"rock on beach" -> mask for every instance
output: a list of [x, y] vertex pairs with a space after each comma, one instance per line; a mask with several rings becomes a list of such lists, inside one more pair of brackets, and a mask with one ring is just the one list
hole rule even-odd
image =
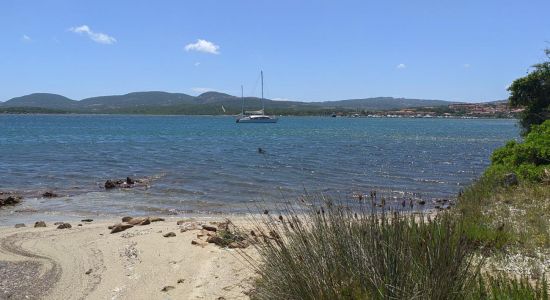
[[67, 223], [62, 223], [58, 225], [57, 228], [58, 229], [67, 229], [72, 228], [71, 224]]
[[133, 227], [133, 225], [129, 224], [119, 224], [121, 223], [110, 226], [109, 225], [108, 229], [111, 229], [111, 234], [115, 233], [120, 232]]
[[46, 223], [43, 221], [39, 221], [35, 222], [34, 226], [35, 228], [40, 227], [46, 227]]
[[21, 196], [14, 193], [8, 192], [0, 192], [0, 207], [2, 206], [6, 206], [10, 205], [10, 206], [18, 204], [21, 202], [22, 198]]
[[127, 179], [120, 179], [110, 180], [112, 179], [107, 180], [104, 184], [104, 188], [108, 190], [118, 188], [132, 188], [136, 186], [145, 182], [147, 182], [146, 181], [139, 179], [133, 179], [129, 177], [125, 178]]

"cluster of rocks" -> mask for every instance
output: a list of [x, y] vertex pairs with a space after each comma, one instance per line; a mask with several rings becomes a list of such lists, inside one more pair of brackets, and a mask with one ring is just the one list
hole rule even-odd
[[56, 225], [57, 225], [57, 229], [67, 229], [72, 228], [71, 224], [63, 222], [57, 222], [53, 224]]
[[59, 197], [59, 195], [52, 191], [47, 191], [42, 194], [43, 199], [44, 198], [52, 198]]
[[436, 199], [434, 202], [434, 208], [438, 210], [450, 209], [453, 205], [454, 207], [454, 201], [447, 199]]
[[184, 225], [180, 232], [184, 232], [190, 230], [199, 230], [196, 240], [192, 240], [192, 245], [205, 246], [208, 242], [224, 248], [247, 248], [250, 244], [250, 240], [247, 235], [239, 232], [228, 219], [226, 222], [210, 222], [210, 224], [188, 223], [178, 222], [178, 225]]
[[[379, 207], [383, 208], [388, 204], [386, 203], [387, 199], [383, 197], [378, 198], [376, 192], [377, 191], [371, 191], [369, 196], [361, 193], [355, 193], [351, 197], [359, 201], [370, 199], [372, 206]], [[405, 198], [401, 200], [401, 206], [404, 208], [408, 207], [412, 209], [415, 205], [423, 207], [427, 204], [427, 201], [421, 198]], [[431, 201], [433, 207], [438, 210], [450, 209], [454, 205], [454, 201], [449, 199], [436, 199]]]
[[[68, 229], [73, 227], [70, 223], [62, 222], [56, 222], [52, 224], [58, 229]], [[36, 228], [47, 227], [47, 226], [46, 222], [42, 221], [39, 221], [35, 222], [33, 227]], [[15, 228], [19, 228], [26, 227], [26, 225], [22, 223], [17, 223], [19, 224], [15, 224]], [[83, 219], [82, 222], [89, 223], [93, 221], [92, 219]], [[82, 226], [82, 224], [78, 224], [78, 226]]]
[[136, 226], [140, 226], [147, 225], [153, 222], [164, 221], [164, 219], [163, 218], [155, 217], [135, 217], [137, 218], [127, 216], [122, 218], [122, 223], [118, 223], [107, 227], [111, 230], [110, 234], [120, 232], [133, 227]]
[[22, 199], [23, 198], [19, 195], [15, 193], [11, 192], [1, 192], [0, 190], [0, 207], [5, 206], [12, 206], [20, 203]]
[[[13, 206], [18, 204], [22, 202], [23, 197], [17, 193], [15, 192], [6, 192], [0, 191], [0, 207], [5, 206]], [[59, 195], [52, 191], [47, 191], [39, 195], [42, 197], [45, 198], [50, 198], [59, 197]]]
[[[376, 191], [370, 191], [369, 195], [361, 193], [353, 193], [352, 198], [360, 202], [370, 200], [372, 206], [383, 208], [386, 207], [388, 198], [384, 197], [378, 197]], [[407, 199], [402, 199], [401, 203], [402, 207], [409, 207], [412, 209], [416, 205], [422, 206], [426, 205], [426, 201], [420, 198], [409, 198]]]
[[136, 186], [146, 184], [146, 180], [140, 179], [132, 179], [130, 176], [125, 179], [107, 180], [104, 185], [105, 189], [110, 190], [110, 189], [121, 188], [132, 188]]

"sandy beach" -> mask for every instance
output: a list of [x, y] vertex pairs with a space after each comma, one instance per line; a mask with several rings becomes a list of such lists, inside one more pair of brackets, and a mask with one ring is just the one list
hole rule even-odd
[[[163, 221], [133, 227], [121, 232], [111, 234], [108, 226], [119, 223], [121, 219], [86, 222], [71, 222], [72, 228], [61, 229], [49, 222], [46, 227], [36, 228], [31, 223], [22, 228], [0, 227], [0, 299], [213, 299], [249, 299], [245, 292], [250, 289], [253, 272], [235, 249], [223, 248], [206, 241], [205, 232], [198, 227], [224, 221], [224, 216], [188, 218], [167, 218]], [[247, 218], [231, 216], [231, 221], [238, 225], [244, 224]], [[255, 250], [252, 246], [243, 250], [249, 253]], [[176, 236], [164, 237], [168, 232], [173, 232]]]

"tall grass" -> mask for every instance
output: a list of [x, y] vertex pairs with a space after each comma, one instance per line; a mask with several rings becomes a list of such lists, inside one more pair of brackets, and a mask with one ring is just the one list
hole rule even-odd
[[428, 216], [405, 215], [395, 212], [375, 212], [365, 205], [350, 207], [335, 204], [325, 199], [322, 204], [312, 205], [304, 211], [289, 209], [281, 216], [268, 215], [265, 219], [257, 224], [254, 234], [257, 238], [256, 247], [259, 253], [259, 259], [251, 260], [259, 275], [252, 295], [253, 299], [442, 299], [463, 299], [470, 286], [475, 285], [480, 262], [474, 258], [474, 244], [465, 236], [463, 224], [445, 213], [432, 219]]
[[547, 280], [544, 277], [532, 283], [526, 278], [514, 278], [500, 274], [495, 276], [487, 275], [483, 277], [480, 277], [474, 289], [475, 292], [471, 295], [471, 299], [475, 299], [500, 300], [504, 299], [509, 300], [534, 300], [538, 299], [545, 300], [549, 300]]
[[550, 249], [550, 188], [547, 184], [529, 183], [521, 183], [517, 186], [507, 187], [499, 186], [491, 177], [482, 176], [477, 182], [468, 187], [458, 199], [458, 203], [456, 207], [456, 213], [471, 227], [467, 232], [469, 237], [476, 240], [487, 249], [499, 250], [505, 248], [522, 252], [532, 252], [538, 249]]

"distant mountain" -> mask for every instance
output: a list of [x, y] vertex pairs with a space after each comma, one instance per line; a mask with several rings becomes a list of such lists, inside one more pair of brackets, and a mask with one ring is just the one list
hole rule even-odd
[[63, 96], [55, 94], [43, 93], [34, 93], [29, 95], [13, 98], [5, 102], [0, 104], [5, 107], [30, 107], [52, 109], [65, 109], [67, 110], [74, 109], [78, 103], [78, 101], [72, 100]]
[[[172, 93], [156, 91], [147, 92], [136, 92], [123, 95], [115, 95], [86, 98], [79, 101], [73, 100], [60, 95], [43, 93], [37, 93], [11, 99], [3, 103], [0, 102], [0, 107], [7, 108], [28, 108], [71, 112], [80, 113], [128, 113], [181, 114], [223, 114], [222, 105], [228, 114], [241, 112], [243, 101], [238, 97], [218, 92], [207, 92], [195, 97], [181, 93]], [[293, 114], [337, 111], [342, 110], [369, 110], [373, 111], [403, 109], [401, 108], [446, 106], [455, 102], [451, 102], [439, 100], [430, 100], [385, 97], [318, 102], [280, 101], [264, 99], [264, 106], [269, 113]], [[261, 99], [254, 97], [244, 97], [245, 110], [256, 110], [262, 107]]]
[[230, 101], [234, 101], [239, 100], [240, 102], [240, 98], [238, 97], [223, 93], [211, 91], [210, 92], [206, 92], [196, 97], [199, 102], [202, 103], [213, 103]]
[[103, 96], [88, 98], [78, 101], [77, 109], [84, 110], [99, 111], [123, 109], [126, 108], [133, 108], [141, 106], [172, 106], [180, 104], [193, 104], [196, 97], [181, 93], [171, 93], [156, 91], [149, 92], [136, 92], [123, 95]]

